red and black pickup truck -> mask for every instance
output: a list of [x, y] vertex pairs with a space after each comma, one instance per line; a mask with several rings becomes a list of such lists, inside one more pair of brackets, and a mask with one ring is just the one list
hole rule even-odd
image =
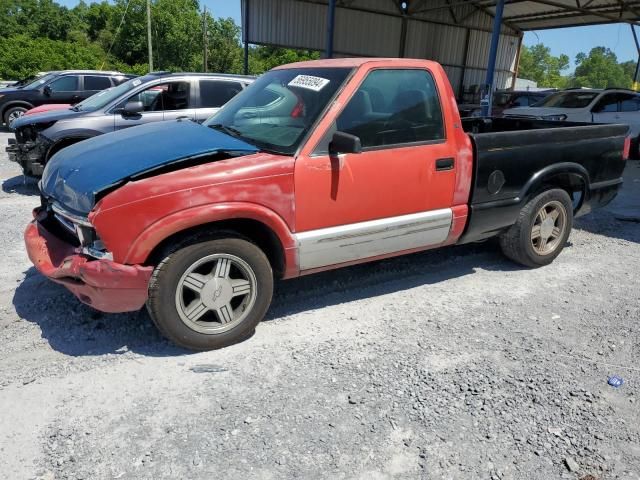
[[159, 330], [177, 344], [194, 349], [220, 348], [247, 337], [264, 316], [270, 305], [275, 278], [289, 278], [366, 261], [498, 236], [507, 257], [532, 268], [552, 263], [566, 244], [574, 217], [611, 202], [620, 187], [629, 147], [628, 128], [622, 125], [588, 125], [521, 119], [460, 119], [452, 88], [440, 64], [428, 61], [404, 59], [335, 59], [284, 65], [263, 75], [203, 125], [185, 120], [150, 124], [96, 137], [61, 150], [48, 163], [41, 182], [42, 204], [24, 233], [29, 256], [40, 272], [68, 288], [83, 302], [105, 312], [134, 311], [146, 305]]

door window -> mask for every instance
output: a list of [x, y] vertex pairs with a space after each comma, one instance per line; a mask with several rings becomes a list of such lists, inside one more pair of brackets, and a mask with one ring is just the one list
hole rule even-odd
[[127, 102], [142, 102], [144, 112], [176, 110], [186, 109], [190, 107], [190, 98], [189, 94], [190, 86], [189, 82], [182, 81], [176, 82], [169, 82], [152, 86], [129, 98]]
[[49, 86], [52, 92], [69, 92], [78, 90], [78, 77], [69, 75], [70, 76], [64, 76], [57, 79], [50, 83]]
[[240, 83], [236, 82], [213, 80], [207, 80], [203, 79], [199, 81], [200, 93], [200, 104], [202, 108], [213, 108], [220, 107], [226, 103], [243, 89]]
[[[350, 100], [337, 119], [337, 129], [359, 137], [363, 148], [382, 147], [410, 143], [436, 141], [444, 139], [444, 128], [440, 104], [435, 84], [431, 75], [425, 70], [411, 69], [413, 70], [374, 70], [366, 78]], [[373, 92], [384, 92], [388, 102], [381, 102]]]
[[510, 103], [510, 107], [524, 107], [529, 106], [529, 99], [527, 95], [520, 95], [513, 97]]
[[84, 90], [95, 91], [103, 90], [112, 87], [111, 82], [109, 77], [105, 76], [84, 76]]
[[636, 112], [640, 110], [640, 96], [629, 94], [622, 94], [620, 101], [620, 112]]
[[595, 113], [601, 113], [618, 112], [618, 96], [615, 94], [609, 94], [602, 97], [598, 102], [595, 108]]

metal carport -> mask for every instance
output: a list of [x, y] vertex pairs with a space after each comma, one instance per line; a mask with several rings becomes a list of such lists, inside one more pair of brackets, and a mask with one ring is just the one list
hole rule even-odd
[[440, 62], [446, 70], [456, 92], [460, 95], [467, 86], [485, 84], [493, 89], [511, 87], [517, 74], [518, 57], [524, 31], [622, 22], [636, 25], [640, 19], [640, 0], [283, 0], [242, 0], [243, 40], [245, 44], [245, 71], [248, 67], [248, 44], [256, 44], [325, 51], [325, 56], [371, 56], [428, 58]]

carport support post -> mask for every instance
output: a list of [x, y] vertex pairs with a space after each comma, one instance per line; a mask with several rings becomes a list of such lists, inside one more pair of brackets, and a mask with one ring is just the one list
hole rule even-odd
[[326, 47], [325, 58], [332, 58], [333, 54], [334, 27], [335, 22], [335, 18], [336, 0], [329, 0], [328, 6], [327, 17], [327, 30]]
[[497, 53], [501, 29], [504, 4], [504, 0], [498, 0], [495, 13], [488, 64], [487, 67], [487, 74], [485, 83], [488, 89], [487, 96], [488, 103], [483, 102], [482, 110], [483, 116], [489, 116], [491, 112], [493, 92], [493, 87]]
[[249, 4], [249, 0], [244, 0], [244, 22], [243, 26], [244, 46], [244, 68], [243, 66], [244, 75], [249, 75], [249, 11], [250, 13]]
[[630, 25], [634, 40], [637, 49], [638, 55], [638, 59], [633, 79], [633, 84], [632, 86], [633, 90], [638, 91], [640, 86], [638, 82], [639, 82], [640, 65], [640, 45], [635, 29], [634, 25]]

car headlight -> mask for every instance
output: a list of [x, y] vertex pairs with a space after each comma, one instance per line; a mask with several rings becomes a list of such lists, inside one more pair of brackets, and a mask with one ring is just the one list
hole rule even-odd
[[564, 121], [567, 119], [567, 115], [563, 114], [553, 114], [555, 115], [550, 115], [544, 116], [541, 118], [545, 120], [556, 121]]

